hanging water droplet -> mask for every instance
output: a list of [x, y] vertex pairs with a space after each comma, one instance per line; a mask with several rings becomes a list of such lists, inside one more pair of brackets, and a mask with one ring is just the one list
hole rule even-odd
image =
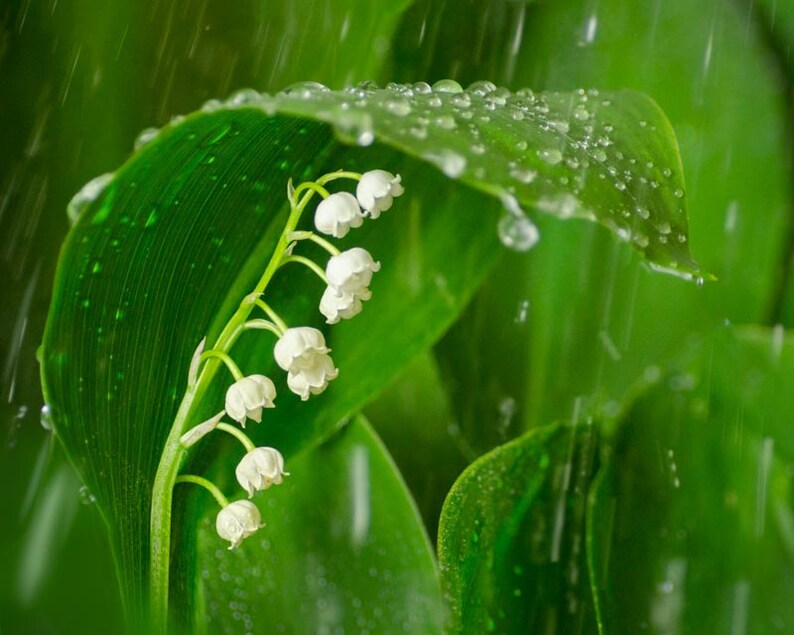
[[42, 428], [48, 431], [52, 431], [52, 417], [51, 408], [46, 404], [42, 406], [40, 413], [40, 421]]
[[513, 195], [503, 195], [502, 200], [505, 207], [505, 213], [499, 221], [497, 227], [499, 238], [503, 245], [512, 250], [522, 252], [530, 250], [540, 240], [540, 233], [536, 226], [526, 215]]
[[80, 191], [76, 193], [67, 206], [67, 215], [72, 225], [76, 223], [80, 216], [90, 204], [98, 198], [112, 179], [114, 175], [113, 173], [107, 173], [94, 178], [83, 186]]
[[463, 173], [467, 165], [467, 161], [465, 157], [454, 151], [450, 150], [443, 150], [436, 153], [428, 153], [424, 155], [426, 159], [432, 162], [440, 168], [445, 175], [451, 178], [457, 178]]

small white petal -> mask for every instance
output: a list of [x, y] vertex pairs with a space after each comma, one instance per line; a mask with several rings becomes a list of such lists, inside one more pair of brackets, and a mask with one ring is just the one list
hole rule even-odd
[[245, 427], [246, 418], [250, 418], [257, 422], [261, 422], [262, 407], [272, 408], [276, 405], [272, 402], [276, 395], [276, 390], [272, 381], [264, 375], [252, 375], [238, 380], [227, 390], [225, 402], [226, 411], [230, 417]]
[[238, 500], [231, 503], [219, 511], [216, 517], [216, 531], [220, 537], [231, 542], [229, 549], [238, 547], [242, 540], [251, 535], [262, 526], [260, 512], [254, 504], [247, 500]]
[[327, 324], [334, 324], [340, 321], [340, 319], [350, 319], [362, 311], [362, 299], [369, 299], [357, 296], [353, 294], [338, 294], [334, 288], [329, 285], [321, 298], [319, 307], [320, 311], [326, 318]]
[[350, 228], [361, 227], [364, 218], [356, 198], [348, 192], [339, 192], [332, 195], [320, 202], [315, 213], [315, 227], [322, 233], [342, 239], [348, 233]]
[[277, 363], [284, 371], [297, 371], [304, 364], [304, 359], [318, 353], [326, 353], [330, 351], [325, 345], [325, 338], [320, 330], [310, 327], [294, 327], [287, 330], [279, 339], [274, 348], [274, 356]]
[[380, 271], [380, 263], [375, 261], [366, 249], [355, 247], [330, 258], [325, 271], [329, 286], [333, 287], [338, 295], [352, 294], [363, 300], [369, 299], [368, 288], [374, 272]]
[[373, 219], [378, 218], [381, 212], [391, 208], [394, 197], [400, 196], [404, 192], [399, 175], [395, 175], [383, 170], [372, 170], [363, 174], [357, 186], [356, 196], [361, 206]]
[[255, 491], [264, 490], [275, 484], [281, 484], [285, 474], [283, 457], [276, 449], [268, 447], [259, 447], [247, 453], [240, 462], [235, 471], [238, 482], [249, 494], [249, 498], [253, 496]]

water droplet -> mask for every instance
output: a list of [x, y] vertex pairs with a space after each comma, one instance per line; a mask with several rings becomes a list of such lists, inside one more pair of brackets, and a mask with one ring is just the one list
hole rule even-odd
[[531, 183], [537, 177], [537, 172], [531, 169], [513, 168], [510, 172], [510, 176], [514, 178], [522, 183], [527, 184]]
[[40, 422], [43, 429], [50, 431], [53, 429], [51, 408], [46, 404], [42, 406], [40, 413]]
[[384, 102], [384, 107], [391, 113], [398, 116], [405, 116], [411, 113], [411, 106], [408, 100], [404, 99], [391, 99]]
[[[330, 92], [330, 89], [321, 83], [310, 81], [306, 81], [293, 84], [289, 86], [282, 91], [282, 94], [307, 99], [317, 94]], [[257, 94], [257, 101], [259, 97]]]
[[140, 149], [156, 138], [160, 131], [157, 127], [150, 127], [141, 131], [136, 138], [134, 144], [134, 150], [136, 151]]
[[596, 149], [593, 153], [593, 157], [596, 161], [601, 162], [602, 162], [606, 161], [607, 157], [606, 153], [601, 149]]
[[682, 198], [684, 194], [683, 190], [680, 189], [676, 189], [673, 194], [677, 198]]
[[485, 96], [497, 90], [496, 85], [489, 81], [485, 80], [480, 80], [482, 81], [477, 81], [471, 84], [467, 87], [466, 91], [472, 94], [480, 96]]
[[451, 178], [457, 178], [463, 173], [467, 165], [467, 161], [465, 157], [454, 151], [450, 150], [443, 150], [437, 153], [429, 153], [425, 155], [425, 158], [437, 165], [445, 175]]
[[463, 92], [463, 88], [457, 81], [449, 79], [444, 79], [438, 81], [434, 83], [432, 87], [434, 91], [444, 93], [459, 93]]
[[80, 191], [76, 193], [67, 206], [67, 216], [72, 224], [76, 223], [80, 216], [90, 204], [98, 198], [112, 179], [114, 175], [113, 173], [107, 173], [94, 178], [83, 186]]
[[544, 149], [541, 149], [537, 151], [538, 156], [542, 159], [548, 163], [552, 165], [556, 165], [562, 161], [562, 154], [559, 150], [552, 148], [548, 148]]
[[243, 88], [232, 94], [227, 101], [228, 104], [232, 106], [243, 106], [251, 104], [256, 104], [260, 101], [261, 97], [258, 91], [250, 88]]
[[456, 128], [456, 124], [455, 119], [450, 115], [446, 114], [440, 116], [436, 118], [435, 122], [438, 127], [449, 130]]
[[85, 485], [82, 485], [79, 490], [79, 496], [80, 502], [84, 505], [88, 505], [93, 504], [96, 500], [95, 496], [91, 492], [89, 488]]
[[525, 252], [531, 249], [541, 239], [537, 228], [520, 207], [515, 197], [506, 194], [503, 198], [506, 210], [498, 224], [497, 229], [500, 240], [504, 246], [514, 251]]

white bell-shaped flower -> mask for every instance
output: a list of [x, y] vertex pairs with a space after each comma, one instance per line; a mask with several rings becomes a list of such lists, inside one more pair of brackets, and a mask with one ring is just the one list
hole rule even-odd
[[318, 232], [338, 238], [342, 238], [349, 232], [350, 228], [356, 228], [362, 225], [364, 218], [357, 199], [351, 194], [347, 192], [338, 192], [331, 195], [319, 203], [316, 210], [314, 221]]
[[262, 526], [260, 513], [257, 507], [251, 502], [247, 500], [238, 500], [232, 502], [218, 512], [216, 519], [216, 530], [219, 536], [231, 543], [229, 549], [233, 549], [239, 546], [242, 540], [256, 532]]
[[271, 408], [276, 406], [272, 401], [276, 396], [276, 390], [272, 381], [264, 375], [251, 375], [238, 380], [227, 390], [225, 402], [225, 409], [228, 415], [239, 423], [244, 429], [246, 418], [250, 418], [257, 423], [261, 421], [263, 407]]
[[327, 386], [328, 382], [337, 377], [338, 373], [328, 353], [330, 349], [326, 347], [323, 334], [317, 329], [310, 327], [294, 327], [287, 330], [277, 342], [274, 351], [274, 355], [277, 363], [280, 367], [288, 372], [288, 386], [291, 391], [299, 395], [302, 400], [307, 400], [311, 394], [320, 394]]
[[339, 295], [351, 294], [361, 300], [367, 300], [372, 296], [368, 288], [372, 278], [373, 273], [380, 269], [380, 263], [375, 261], [366, 249], [355, 247], [330, 258], [325, 271], [329, 285]]
[[249, 498], [253, 496], [254, 492], [264, 490], [275, 484], [281, 484], [284, 476], [284, 459], [279, 451], [270, 447], [257, 447], [246, 454], [236, 468], [235, 473], [239, 484], [248, 492]]
[[328, 286], [321, 298], [319, 307], [320, 311], [326, 318], [327, 324], [333, 324], [337, 323], [342, 319], [348, 319], [353, 317], [360, 313], [362, 309], [362, 303], [361, 298], [351, 293], [338, 294], [335, 288]]
[[366, 172], [362, 176], [357, 186], [356, 196], [362, 208], [374, 219], [378, 218], [381, 212], [390, 209], [394, 197], [400, 196], [404, 191], [399, 174], [395, 175], [380, 169]]

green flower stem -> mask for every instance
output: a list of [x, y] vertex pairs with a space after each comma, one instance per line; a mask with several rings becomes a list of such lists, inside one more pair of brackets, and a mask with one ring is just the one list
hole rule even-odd
[[[208, 360], [202, 369], [195, 384], [186, 391], [164, 446], [153, 486], [150, 519], [150, 598], [151, 632], [165, 633], [168, 625], [169, 571], [171, 539], [171, 518], [173, 499], [173, 489], [187, 450], [180, 442], [180, 438], [185, 431], [198, 406], [223, 362], [215, 356]], [[261, 296], [281, 263], [289, 242], [288, 236], [295, 230], [303, 212], [317, 191], [309, 188], [301, 200], [292, 206], [284, 228], [263, 274], [252, 292], [256, 297]], [[224, 327], [212, 349], [227, 353], [242, 329], [255, 305], [247, 296]], [[355, 173], [340, 171], [322, 176], [317, 182], [320, 186], [339, 178], [361, 178]]]
[[321, 195], [324, 199], [329, 197], [330, 193], [318, 182], [304, 182], [296, 187], [293, 193], [293, 200], [302, 192], [308, 190], [312, 190], [316, 192]]
[[209, 491], [221, 507], [224, 508], [229, 505], [229, 501], [214, 483], [202, 477], [195, 475], [180, 475], [175, 479], [175, 483], [189, 483], [198, 485]]
[[278, 326], [268, 320], [260, 319], [246, 321], [242, 326], [242, 328], [248, 330], [252, 329], [267, 330], [271, 332], [280, 338], [283, 334], [284, 330], [279, 328]]
[[320, 246], [332, 256], [340, 255], [340, 250], [328, 241], [313, 232], [304, 232], [300, 239], [310, 240]]
[[224, 423], [219, 423], [216, 427], [217, 430], [221, 430], [233, 436], [240, 441], [245, 448], [247, 452], [251, 452], [256, 447], [249, 437], [239, 429], [231, 425]]
[[284, 265], [290, 263], [297, 263], [302, 264], [307, 267], [312, 271], [327, 285], [328, 281], [325, 273], [314, 261], [302, 256], [293, 255], [284, 258], [281, 264]]
[[265, 313], [281, 332], [277, 335], [281, 335], [289, 328], [286, 324], [272, 308], [260, 298], [256, 298], [253, 303], [265, 312]]
[[211, 349], [203, 352], [200, 356], [201, 361], [212, 358], [220, 359], [226, 366], [234, 377], [235, 381], [239, 381], [244, 376], [237, 365], [227, 353], [223, 351], [215, 349]]

